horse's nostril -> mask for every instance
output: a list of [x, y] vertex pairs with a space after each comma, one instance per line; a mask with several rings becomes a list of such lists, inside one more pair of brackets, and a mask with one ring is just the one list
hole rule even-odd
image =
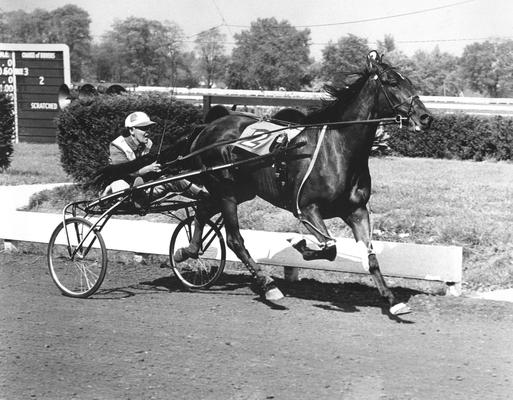
[[427, 114], [423, 114], [422, 116], [421, 114], [420, 120], [421, 124], [428, 127], [431, 125], [433, 118], [431, 115]]

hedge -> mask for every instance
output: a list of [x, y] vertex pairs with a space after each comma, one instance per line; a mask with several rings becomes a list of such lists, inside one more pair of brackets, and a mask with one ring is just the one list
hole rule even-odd
[[501, 160], [513, 160], [513, 118], [498, 116], [479, 116], [456, 113], [454, 114], [437, 114], [430, 129], [422, 132], [410, 132], [407, 128], [400, 129], [396, 126], [387, 127], [390, 138], [388, 143], [393, 152], [399, 155], [410, 157], [418, 157], [441, 158], [482, 161], [486, 159]]
[[15, 131], [15, 125], [13, 105], [12, 101], [4, 93], [0, 93], [0, 171], [2, 171], [9, 167], [11, 162], [11, 156], [13, 152], [13, 139]]
[[[154, 149], [158, 148], [164, 124], [166, 128], [164, 146], [189, 132], [202, 123], [201, 109], [176, 100], [167, 94], [155, 93], [145, 94], [127, 94], [116, 96], [98, 96], [87, 99], [77, 100], [61, 112], [57, 118], [58, 134], [57, 141], [61, 151], [61, 162], [65, 171], [79, 183], [87, 183], [97, 170], [108, 163], [108, 146], [111, 140], [123, 132], [125, 116], [134, 111], [145, 111], [157, 124]], [[396, 126], [388, 126], [386, 129], [389, 135], [388, 144], [394, 154], [409, 157], [418, 157], [483, 160], [487, 159], [502, 160], [513, 160], [513, 118], [498, 116], [488, 117], [457, 113], [453, 114], [436, 114], [431, 129], [421, 132], [410, 132], [407, 128], [400, 129]], [[0, 129], [6, 125], [5, 121], [13, 121], [12, 114], [2, 113]], [[12, 128], [8, 131], [4, 129], [8, 138], [12, 132]], [[9, 140], [8, 154], [13, 151]], [[0, 105], [6, 107], [5, 99]]]
[[196, 126], [201, 124], [202, 118], [201, 110], [191, 105], [181, 102], [166, 94], [152, 93], [143, 94], [126, 94], [114, 96], [96, 96], [89, 98], [76, 100], [58, 114], [57, 121], [58, 130], [57, 141], [61, 154], [61, 161], [64, 171], [71, 176], [79, 183], [87, 183], [97, 170], [108, 164], [108, 148], [111, 141], [125, 130], [124, 121], [127, 115], [135, 111], [145, 111], [157, 125], [153, 130], [154, 134], [152, 138], [154, 145], [152, 150], [157, 151], [165, 126], [164, 147], [191, 131]]

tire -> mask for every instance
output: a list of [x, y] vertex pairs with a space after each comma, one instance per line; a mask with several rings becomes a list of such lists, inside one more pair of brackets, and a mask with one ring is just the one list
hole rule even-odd
[[[86, 298], [94, 294], [103, 282], [107, 268], [107, 250], [103, 239], [99, 231], [90, 229], [93, 224], [84, 218], [72, 217], [57, 226], [52, 235], [48, 245], [47, 256], [49, 271], [54, 282], [64, 295], [77, 298]], [[66, 232], [68, 233], [71, 252], [75, 251], [84, 237], [86, 238], [83, 244], [73, 259], [70, 255]], [[89, 236], [85, 236], [90, 232]]]
[[190, 289], [201, 289], [210, 287], [219, 277], [222, 273], [224, 269], [226, 261], [226, 247], [224, 239], [221, 232], [217, 226], [210, 220], [206, 223], [203, 231], [202, 248], [199, 253], [197, 258], [189, 258], [181, 262], [176, 262], [173, 256], [178, 248], [186, 246], [190, 241], [192, 235], [194, 223], [194, 217], [192, 216], [179, 223], [173, 233], [170, 243], [170, 264], [175, 275], [181, 282], [186, 287]]

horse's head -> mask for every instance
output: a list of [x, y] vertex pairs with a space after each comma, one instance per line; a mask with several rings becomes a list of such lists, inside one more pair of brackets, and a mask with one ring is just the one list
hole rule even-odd
[[429, 128], [432, 122], [433, 117], [419, 98], [410, 80], [402, 75], [394, 68], [382, 61], [382, 57], [376, 51], [372, 51], [367, 55], [369, 77], [377, 82], [379, 94], [379, 105], [383, 116], [391, 116], [399, 118], [407, 118], [410, 130], [419, 131]]

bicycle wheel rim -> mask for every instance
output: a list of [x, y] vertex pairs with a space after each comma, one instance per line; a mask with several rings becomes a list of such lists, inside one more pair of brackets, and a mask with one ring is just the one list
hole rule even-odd
[[173, 256], [178, 249], [188, 245], [191, 240], [194, 217], [191, 217], [178, 224], [173, 234], [170, 245], [170, 261], [173, 272], [183, 285], [190, 289], [195, 289], [208, 288], [217, 280], [224, 270], [226, 258], [226, 246], [222, 234], [215, 224], [208, 220], [205, 226], [203, 234], [202, 247], [197, 258], [189, 258], [182, 262], [177, 262]]
[[[103, 281], [107, 267], [107, 254], [105, 244], [100, 232], [91, 229], [92, 224], [86, 219], [75, 217], [66, 220], [65, 225], [61, 223], [55, 230], [48, 245], [48, 266], [53, 281], [63, 294], [72, 297], [86, 298], [95, 293]], [[69, 254], [75, 253], [73, 257]], [[82, 243], [81, 247], [76, 249]]]

